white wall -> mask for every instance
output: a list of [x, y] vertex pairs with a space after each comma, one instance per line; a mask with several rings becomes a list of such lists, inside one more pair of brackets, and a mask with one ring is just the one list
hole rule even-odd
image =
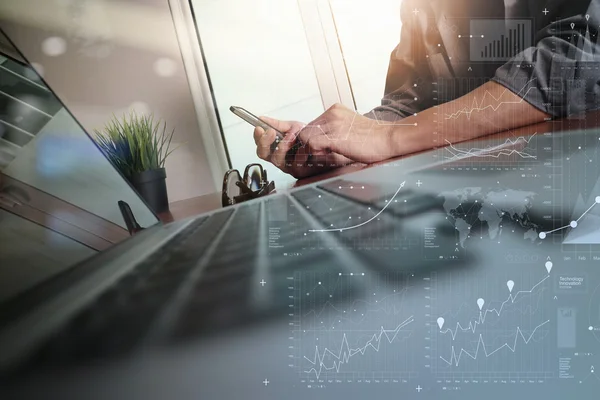
[[118, 115], [132, 108], [141, 112], [154, 112], [157, 117], [164, 118], [170, 128], [175, 128], [174, 143], [180, 147], [167, 162], [167, 183], [170, 202], [213, 192], [214, 187], [201, 136], [167, 0], [1, 0], [0, 5], [0, 25], [30, 61], [36, 65], [46, 80], [88, 131], [101, 127], [114, 113]]

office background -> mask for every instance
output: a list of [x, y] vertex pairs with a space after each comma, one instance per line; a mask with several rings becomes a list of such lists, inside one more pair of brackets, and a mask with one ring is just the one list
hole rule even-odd
[[[227, 167], [225, 145], [232, 167], [242, 169], [248, 163], [261, 161], [256, 157], [251, 127], [228, 112], [229, 105], [240, 105], [257, 114], [309, 122], [336, 101], [356, 107], [359, 112], [366, 112], [378, 104], [382, 95], [389, 57], [400, 38], [400, 0], [333, 0], [329, 2], [314, 0], [193, 0], [189, 2], [181, 0], [18, 0], [0, 4], [3, 27], [88, 131], [101, 127], [114, 114], [119, 115], [129, 110], [154, 114], [175, 129], [176, 154], [167, 160], [167, 183], [170, 201], [184, 200], [219, 190], [218, 179]], [[196, 51], [202, 55], [207, 68], [225, 143], [217, 129], [204, 129], [205, 108], [211, 111], [211, 104], [200, 104], [194, 95], [201, 65], [186, 62], [186, 54]], [[281, 188], [295, 180], [272, 167], [268, 172]], [[193, 37], [194, 32], [181, 26], [186, 19], [195, 18], [199, 39]]]

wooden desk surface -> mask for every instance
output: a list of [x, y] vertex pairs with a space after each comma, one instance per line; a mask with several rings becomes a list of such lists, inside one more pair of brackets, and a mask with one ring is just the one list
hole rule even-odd
[[[493, 139], [516, 139], [520, 137], [528, 137], [535, 133], [542, 134], [545, 132], [558, 132], [593, 128], [600, 127], [600, 111], [585, 114], [585, 119], [581, 116], [576, 116], [564, 119], [547, 121], [537, 124], [486, 136], [473, 140], [474, 143]], [[170, 205], [171, 209], [169, 213], [165, 213], [159, 216], [163, 222], [169, 222], [185, 218], [216, 209], [221, 208], [221, 193], [218, 192], [173, 203]], [[297, 181], [288, 187], [284, 187], [276, 186], [279, 192], [289, 189], [321, 181], [322, 180], [344, 175], [364, 169], [399, 160], [419, 154], [423, 152], [403, 156], [368, 165], [357, 163], [349, 165], [318, 175]]]
[[159, 214], [160, 220], [165, 223], [176, 221], [221, 208], [221, 191], [188, 199], [170, 203], [169, 208], [170, 208], [169, 212]]

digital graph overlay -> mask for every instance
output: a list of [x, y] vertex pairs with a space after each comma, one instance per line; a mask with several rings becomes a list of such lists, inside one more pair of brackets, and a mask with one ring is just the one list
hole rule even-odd
[[532, 21], [525, 19], [472, 19], [470, 22], [472, 36], [480, 40], [470, 40], [470, 55], [471, 61], [493, 62], [496, 61], [507, 61], [531, 46], [533, 34], [532, 29]]
[[410, 306], [409, 293], [413, 289], [409, 275], [383, 276], [379, 275], [342, 273], [335, 274], [297, 273], [294, 277], [294, 355], [297, 372], [303, 382], [316, 382], [338, 380], [357, 382], [372, 379], [388, 379], [394, 382], [401, 383], [415, 377], [413, 353], [409, 342], [414, 328], [414, 308]]
[[[398, 194], [405, 185], [407, 181], [403, 181], [399, 187], [389, 200], [387, 200], [384, 206], [371, 217], [364, 221], [354, 224], [350, 224], [346, 221], [346, 225], [338, 227], [332, 227], [324, 229], [310, 229], [309, 232], [343, 232], [349, 230], [356, 229], [364, 226], [376, 220], [394, 201]], [[347, 221], [351, 221], [350, 217]]]
[[[463, 378], [526, 378], [545, 379], [553, 377], [552, 360], [546, 350], [550, 341], [549, 336], [552, 331], [552, 319], [547, 317], [542, 306], [552, 281], [551, 273], [553, 265], [552, 261], [546, 261], [545, 266], [545, 275], [536, 277], [523, 275], [518, 279], [485, 279], [474, 285], [462, 275], [448, 283], [436, 282], [435, 290], [432, 295], [435, 300], [432, 306], [432, 362], [436, 375], [441, 378], [451, 378], [459, 376]], [[465, 296], [472, 296], [469, 301], [461, 303], [456, 293], [449, 301], [447, 296], [460, 290]], [[505, 292], [506, 297], [501, 297], [501, 292]]]
[[590, 334], [592, 334], [597, 341], [600, 342], [600, 284], [594, 290], [589, 300], [588, 309], [588, 330]]
[[434, 121], [437, 125], [437, 130], [433, 132], [432, 142], [437, 151], [432, 155], [435, 159], [452, 163], [449, 167], [472, 167], [487, 166], [518, 167], [531, 166], [551, 157], [553, 148], [548, 150], [540, 144], [549, 133], [536, 131], [520, 132], [512, 137], [506, 135], [482, 138], [476, 143], [461, 143], [461, 136], [456, 132], [463, 132], [473, 126], [470, 122], [482, 117], [486, 124], [500, 128], [498, 122], [501, 115], [524, 102], [524, 98], [535, 90], [536, 79], [515, 79], [516, 95], [508, 89], [488, 90], [481, 89], [467, 102], [462, 102], [457, 105], [451, 101], [473, 91], [490, 81], [483, 78], [474, 78], [460, 77], [453, 81], [448, 79], [439, 79], [435, 82], [433, 95], [439, 104], [435, 106]]
[[539, 233], [539, 238], [543, 240], [553, 233], [565, 230], [569, 230], [568, 236], [566, 237], [565, 244], [600, 244], [600, 228], [598, 224], [600, 217], [593, 212], [599, 208], [595, 207], [600, 204], [600, 196], [596, 196], [591, 206], [581, 214], [578, 218], [573, 220], [567, 225], [548, 231]]
[[453, 144], [445, 138], [445, 142], [448, 146], [444, 149], [449, 153], [445, 158], [449, 161], [453, 161], [471, 158], [483, 158], [498, 159], [506, 157], [514, 156], [518, 158], [525, 159], [536, 160], [537, 156], [534, 149], [529, 148], [529, 143], [533, 140], [537, 133], [535, 133], [528, 137], [522, 136], [515, 139], [506, 139], [503, 143], [496, 145], [492, 145], [487, 147], [462, 149]]
[[336, 249], [405, 251], [420, 248], [422, 241], [421, 232], [406, 230], [393, 215], [405, 213], [419, 206], [420, 199], [411, 196], [411, 191], [405, 188], [408, 183], [402, 182], [399, 186], [382, 189], [371, 184], [341, 180], [322, 184], [316, 189], [293, 193], [294, 198], [305, 211], [315, 217], [302, 233], [299, 239], [307, 249]]
[[[304, 143], [299, 147], [304, 149], [312, 136], [323, 136], [330, 141], [352, 141], [360, 143], [365, 143], [369, 140], [368, 136], [360, 135], [356, 136], [352, 133], [358, 128], [364, 128], [371, 129], [374, 125], [385, 126], [394, 126], [417, 127], [419, 123], [413, 122], [405, 122], [403, 117], [398, 117], [393, 120], [384, 120], [379, 117], [377, 113], [373, 113], [373, 118], [365, 118], [362, 114], [355, 112], [351, 119], [347, 119], [345, 125], [341, 131], [332, 135], [329, 130], [326, 119], [317, 120], [313, 123], [304, 125], [301, 130], [306, 131], [304, 135]], [[406, 93], [419, 86], [415, 82], [412, 88], [408, 89], [404, 92], [394, 95], [402, 99]], [[418, 100], [418, 97], [410, 99], [407, 105]], [[417, 116], [416, 112], [413, 116]]]
[[479, 99], [475, 97], [470, 107], [465, 107], [452, 113], [446, 114], [444, 115], [444, 119], [449, 120], [457, 119], [463, 117], [470, 120], [473, 113], [481, 112], [489, 110], [493, 112], [496, 112], [504, 106], [518, 104], [525, 102], [525, 98], [529, 93], [531, 91], [535, 89], [533, 82], [538, 78], [534, 78], [526, 83], [517, 93], [519, 99], [514, 101], [500, 101], [506, 93], [512, 93], [509, 89], [505, 89], [496, 96], [486, 90], [482, 97]]

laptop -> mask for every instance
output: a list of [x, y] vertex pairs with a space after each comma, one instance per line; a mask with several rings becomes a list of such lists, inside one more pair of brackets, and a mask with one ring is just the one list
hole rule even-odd
[[[75, 119], [31, 68], [7, 56], [0, 65], [0, 74], [19, 79], [14, 99], [26, 92], [35, 108], [47, 110], [45, 119], [10, 122], [1, 143], [11, 153], [2, 170], [3, 183], [12, 182], [0, 212], [2, 289], [0, 308], [0, 392], [3, 398], [172, 399], [362, 399], [375, 396], [416, 399], [468, 399], [542, 396], [547, 399], [592, 398], [600, 385], [600, 205], [599, 130], [590, 127], [575, 130], [569, 121], [524, 129], [510, 138], [494, 138], [442, 148], [173, 223], [163, 225], [104, 158]], [[126, 225], [119, 219], [117, 201], [125, 199], [145, 229], [131, 238], [105, 236], [80, 222], [94, 218], [115, 232]], [[20, 206], [40, 211], [37, 196], [61, 206], [61, 218], [36, 219], [19, 211]], [[107, 189], [84, 188], [86, 173], [104, 177]], [[36, 131], [32, 140], [13, 144], [26, 121]], [[77, 234], [78, 229], [106, 239], [102, 243]], [[82, 154], [92, 162], [73, 170]]]

